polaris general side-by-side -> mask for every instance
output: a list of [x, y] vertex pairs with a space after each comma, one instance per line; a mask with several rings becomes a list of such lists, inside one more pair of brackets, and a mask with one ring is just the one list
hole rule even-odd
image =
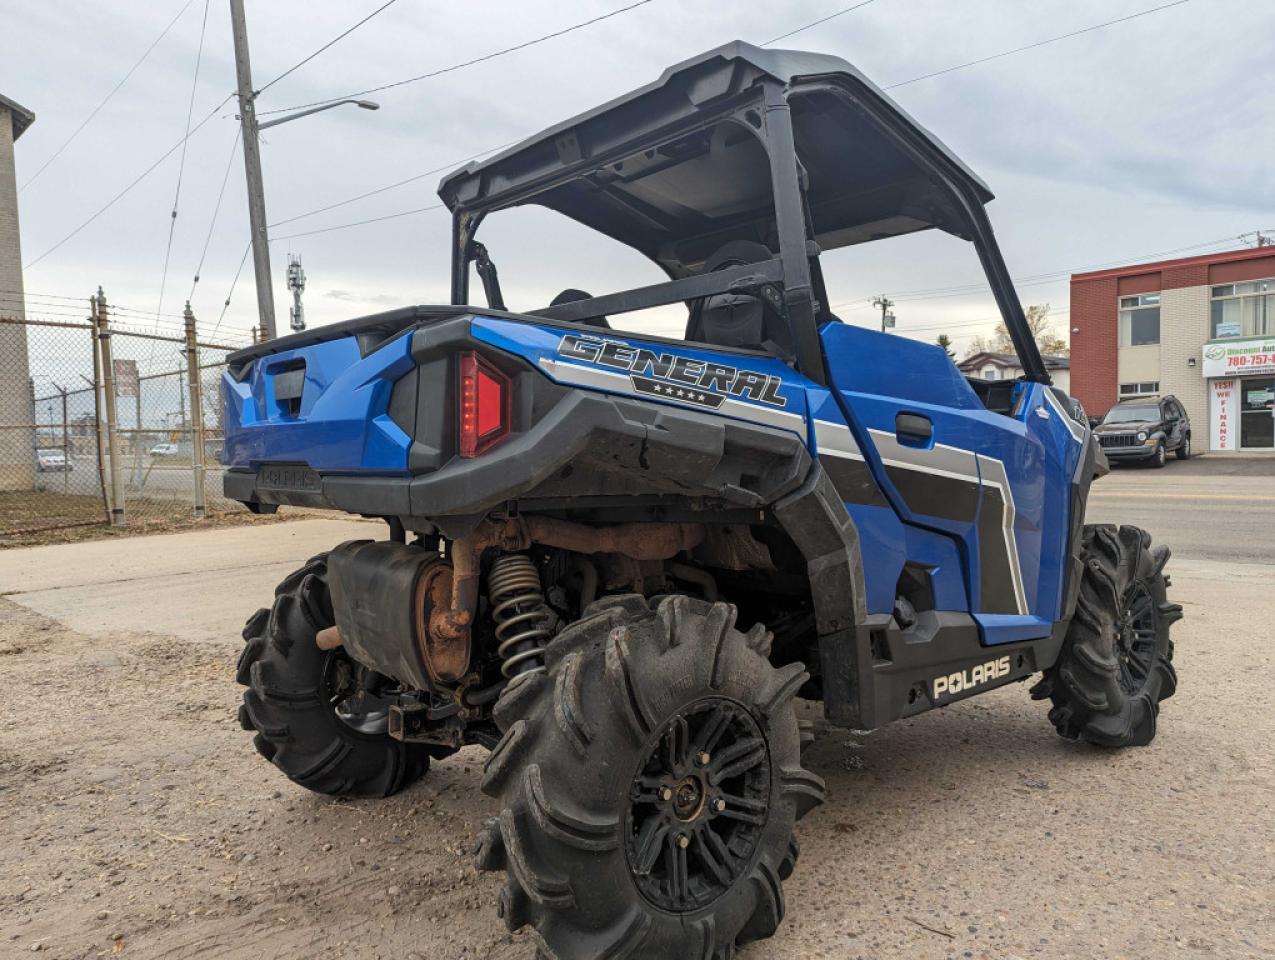
[[[232, 356], [225, 380], [225, 492], [258, 512], [298, 504], [385, 519], [389, 537], [338, 544], [279, 584], [273, 606], [249, 619], [237, 678], [246, 688], [240, 718], [262, 755], [300, 785], [327, 794], [386, 796], [411, 783], [436, 759], [473, 743], [489, 749], [481, 783], [501, 812], [477, 828], [476, 865], [507, 874], [497, 909], [511, 931], [530, 925], [544, 955], [559, 958], [729, 958], [736, 945], [774, 935], [785, 909], [781, 887], [799, 857], [794, 823], [824, 799], [824, 782], [801, 764], [810, 729], [796, 718], [795, 697], [819, 701], [832, 724], [868, 729], [1041, 674], [1031, 691], [1062, 736], [1108, 747], [1147, 744], [1176, 681], [1168, 630], [1181, 611], [1166, 599], [1166, 551], [1136, 527], [1084, 524], [1087, 493], [1107, 461], [1066, 395], [1052, 387], [983, 210], [992, 193], [946, 148], [844, 60], [733, 43], [668, 69], [656, 82], [444, 178], [439, 192], [453, 215], [451, 305], [404, 308], [259, 344]], [[967, 381], [941, 348], [845, 324], [832, 314], [819, 258], [831, 249], [933, 228], [969, 242], [976, 251], [1025, 373], [1017, 381]], [[478, 240], [486, 217], [521, 204], [540, 205], [639, 251], [664, 271], [665, 282], [602, 296], [567, 289], [546, 306], [505, 304], [492, 250]], [[625, 332], [627, 313], [684, 304], [684, 340]], [[486, 306], [471, 306], [471, 273], [481, 280]]]

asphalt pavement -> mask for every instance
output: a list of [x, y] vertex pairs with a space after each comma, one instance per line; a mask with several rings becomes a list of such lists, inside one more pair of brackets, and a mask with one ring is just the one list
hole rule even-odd
[[1090, 522], [1130, 523], [1148, 529], [1157, 543], [1169, 543], [1178, 559], [1192, 558], [1239, 564], [1275, 564], [1275, 458], [1229, 458], [1202, 456], [1184, 462], [1171, 458], [1163, 470], [1139, 466], [1120, 466], [1093, 485], [1087, 517]]

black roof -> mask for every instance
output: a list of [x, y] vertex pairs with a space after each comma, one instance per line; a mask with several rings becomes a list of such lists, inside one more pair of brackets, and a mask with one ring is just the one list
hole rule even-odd
[[15, 142], [35, 120], [35, 116], [33, 112], [5, 96], [0, 95], [0, 108], [7, 109], [11, 115], [12, 133], [12, 138]]
[[[1008, 366], [1021, 366], [1021, 359], [1014, 353], [987, 351], [982, 351], [970, 355], [960, 361], [957, 365], [959, 369], [977, 366], [990, 361]], [[1047, 369], [1070, 369], [1070, 357], [1056, 354], [1043, 354], [1042, 359]]]
[[755, 95], [757, 84], [768, 79], [783, 83], [792, 112], [793, 138], [808, 179], [807, 192], [817, 239], [825, 249], [933, 227], [961, 231], [946, 192], [933, 184], [901, 144], [906, 142], [933, 155], [984, 204], [993, 198], [989, 188], [945, 146], [852, 65], [839, 57], [798, 51], [764, 49], [737, 40], [667, 68], [655, 82], [549, 128], [482, 162], [472, 162], [442, 179], [438, 192], [451, 211], [483, 212], [528, 202], [546, 206], [648, 254], [676, 275], [694, 271], [712, 251], [733, 238], [773, 242], [773, 200], [764, 146], [741, 123], [720, 121]]

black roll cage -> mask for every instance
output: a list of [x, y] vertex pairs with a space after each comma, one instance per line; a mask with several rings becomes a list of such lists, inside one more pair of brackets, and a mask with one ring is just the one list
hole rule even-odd
[[779, 296], [792, 334], [797, 370], [820, 385], [827, 382], [817, 326], [833, 317], [828, 311], [802, 166], [797, 155], [790, 100], [819, 92], [839, 98], [899, 148], [943, 193], [959, 221], [944, 227], [973, 243], [1027, 380], [1048, 384], [1052, 382], [1026, 320], [980, 196], [978, 181], [869, 82], [848, 73], [834, 72], [783, 81], [764, 75], [734, 98], [671, 123], [652, 122], [645, 131], [621, 136], [587, 156], [577, 155], [554, 168], [477, 197], [462, 199], [439, 190], [452, 209], [451, 301], [456, 306], [469, 304], [470, 263], [479, 259], [484, 287], [499, 301], [488, 306], [503, 309], [494, 270], [475, 234], [488, 213], [534, 201], [537, 196], [601, 168], [725, 122], [736, 123], [756, 137], [766, 154], [779, 254], [771, 260], [681, 277], [661, 263], [670, 281], [530, 311], [530, 315], [569, 322], [681, 302], [692, 302], [720, 293], [758, 293], [775, 303]]

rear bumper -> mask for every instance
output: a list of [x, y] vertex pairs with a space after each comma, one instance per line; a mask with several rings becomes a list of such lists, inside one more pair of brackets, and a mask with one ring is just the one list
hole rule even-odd
[[223, 475], [224, 494], [253, 508], [281, 504], [335, 509], [365, 515], [429, 521], [447, 530], [450, 517], [458, 528], [513, 499], [579, 503], [585, 498], [654, 496], [708, 497], [728, 506], [759, 509], [798, 487], [811, 467], [805, 444], [793, 433], [647, 402], [561, 388], [544, 379], [545, 388], [558, 394], [557, 402], [531, 428], [475, 459], [452, 458], [438, 469], [415, 476], [325, 474], [302, 467], [290, 470], [267, 464], [258, 469], [228, 469]]

